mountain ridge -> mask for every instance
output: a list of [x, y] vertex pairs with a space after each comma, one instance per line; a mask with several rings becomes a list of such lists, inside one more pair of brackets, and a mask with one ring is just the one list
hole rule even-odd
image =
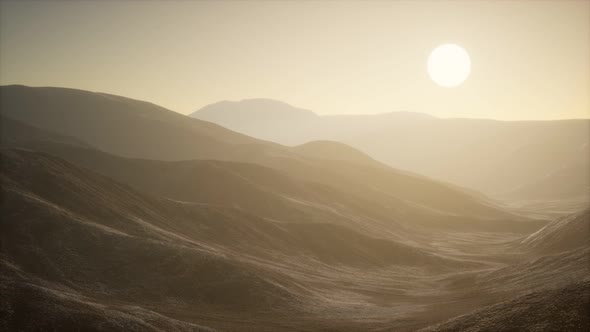
[[[347, 191], [354, 187], [357, 192], [351, 194], [359, 198], [374, 199], [377, 204], [389, 205], [392, 199], [407, 200], [417, 204], [416, 206], [434, 204], [433, 208], [451, 213], [483, 217], [487, 214], [515, 218], [492, 203], [480, 197], [476, 198], [460, 188], [434, 181], [422, 176], [398, 171], [374, 161], [360, 153], [355, 153], [350, 160], [336, 162], [302, 155], [296, 149], [247, 137], [241, 134], [236, 134], [219, 126], [177, 114], [169, 110], [149, 107], [147, 111], [135, 111], [146, 104], [132, 104], [127, 100], [121, 105], [112, 101], [104, 105], [100, 96], [95, 106], [94, 93], [83, 92], [80, 97], [70, 90], [42, 90], [40, 96], [35, 88], [9, 89], [1, 87], [2, 115], [30, 125], [62, 135], [73, 136], [105, 152], [125, 157], [149, 159], [170, 160], [211, 159], [252, 163], [276, 169], [295, 178], [329, 185]], [[76, 119], [76, 127], [54, 119], [59, 115]], [[435, 192], [444, 193], [444, 199], [431, 200]], [[46, 96], [51, 91], [59, 91], [58, 97]], [[146, 112], [154, 114], [150, 119], [140, 115]], [[124, 145], [113, 144], [119, 140], [124, 140]], [[331, 152], [331, 145], [323, 148]], [[55, 120], [51, 121], [42, 120], [50, 117]], [[362, 163], [354, 162], [362, 157]], [[225, 142], [217, 137], [231, 140]], [[80, 115], [80, 106], [85, 110]], [[145, 130], [158, 127], [155, 131]], [[159, 142], [152, 146], [149, 142]], [[351, 147], [345, 151], [355, 151]], [[141, 126], [141, 130], [133, 130]]]
[[[247, 108], [255, 114], [255, 106], [235, 106], [237, 103], [209, 108], [208, 114], [218, 111], [218, 115], [205, 117], [197, 110], [191, 116], [215, 122], [227, 128], [266, 140], [293, 146], [316, 140], [332, 140], [341, 142], [363, 151], [373, 158], [395, 168], [408, 170], [479, 191], [496, 198], [510, 200], [573, 200], [584, 198], [590, 202], [590, 178], [584, 168], [590, 167], [590, 158], [585, 158], [576, 148], [581, 145], [590, 143], [590, 119], [537, 120], [503, 121], [486, 119], [440, 118], [422, 113], [393, 112], [389, 113], [360, 115], [321, 115], [298, 122], [275, 120], [272, 116], [265, 119], [249, 117], [244, 114]], [[569, 177], [559, 173], [563, 163], [572, 163], [568, 166], [573, 174]], [[555, 174], [552, 178], [546, 174]]]

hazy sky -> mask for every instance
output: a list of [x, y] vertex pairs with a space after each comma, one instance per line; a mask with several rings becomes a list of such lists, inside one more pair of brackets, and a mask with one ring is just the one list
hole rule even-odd
[[[480, 117], [504, 119], [590, 118], [590, 1], [489, 1], [341, 2], [331, 1], [257, 2], [251, 1], [229, 2], [157, 2], [153, 1], [15, 2], [2, 1], [0, 15], [0, 83], [70, 87], [116, 94], [149, 101], [182, 113], [188, 113], [215, 101], [263, 97], [277, 99], [323, 114], [350, 113], [376, 113], [401, 110], [424, 112], [443, 117]], [[472, 63], [472, 74], [463, 85], [452, 89], [438, 87], [428, 77], [425, 64], [430, 51], [438, 45], [448, 42], [458, 43], [469, 52]]]

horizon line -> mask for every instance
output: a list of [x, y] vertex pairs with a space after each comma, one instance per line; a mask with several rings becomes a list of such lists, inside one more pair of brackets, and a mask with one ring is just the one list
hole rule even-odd
[[519, 119], [511, 120], [491, 118], [481, 117], [445, 117], [436, 115], [426, 112], [405, 110], [371, 113], [348, 113], [322, 114], [302, 107], [294, 106], [293, 104], [278, 99], [261, 97], [245, 98], [238, 100], [223, 99], [218, 101], [207, 104], [193, 111], [186, 113], [175, 110], [151, 101], [108, 92], [96, 91], [79, 88], [63, 86], [35, 86], [19, 83], [12, 83], [10, 84], [0, 84], [0, 87], [17, 86], [29, 88], [48, 88], [74, 90], [100, 94], [109, 95], [126, 98], [138, 101], [150, 103], [157, 106], [176, 113], [190, 117], [195, 113], [206, 107], [223, 102], [230, 102], [237, 103], [252, 100], [267, 100], [282, 103], [294, 108], [307, 111], [312, 113], [318, 117], [352, 116], [372, 116], [389, 115], [398, 113], [410, 113], [427, 116], [435, 119], [444, 120], [477, 120], [503, 122], [540, 122], [563, 121], [571, 121], [590, 120], [590, 114], [585, 118], [528, 119]]

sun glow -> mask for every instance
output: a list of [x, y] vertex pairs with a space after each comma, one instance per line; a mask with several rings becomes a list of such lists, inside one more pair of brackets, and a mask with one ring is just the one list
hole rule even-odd
[[439, 85], [445, 87], [449, 88], [458, 86], [466, 80], [470, 73], [471, 67], [471, 62], [468, 53], [460, 46], [453, 44], [445, 44], [439, 46], [432, 51], [427, 61], [428, 72], [432, 80]]

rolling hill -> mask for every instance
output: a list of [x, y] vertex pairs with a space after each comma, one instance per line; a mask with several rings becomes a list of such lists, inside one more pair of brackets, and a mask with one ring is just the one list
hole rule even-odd
[[546, 254], [578, 249], [589, 244], [588, 234], [590, 233], [590, 209], [575, 214], [562, 217], [539, 230], [522, 241], [522, 245], [527, 249]]
[[[437, 255], [395, 241], [368, 237], [347, 228], [330, 224], [287, 224], [268, 221], [238, 209], [200, 204], [183, 203], [144, 194], [96, 173], [78, 167], [48, 154], [19, 149], [2, 149], [2, 208], [4, 220], [1, 225], [2, 261], [3, 267], [2, 288], [11, 290], [1, 305], [10, 313], [4, 322], [11, 326], [25, 327], [23, 320], [30, 324], [28, 330], [90, 325], [140, 327], [151, 320], [157, 326], [178, 326], [182, 330], [197, 330], [204, 318], [205, 326], [221, 327], [237, 325], [241, 315], [248, 315], [254, 327], [263, 323], [264, 313], [271, 309], [281, 314], [303, 315], [306, 309], [318, 305], [337, 309], [340, 305], [330, 302], [329, 297], [339, 296], [339, 278], [349, 278], [349, 284], [360, 271], [401, 270], [410, 269], [416, 273], [432, 273], [438, 270], [463, 269], [473, 265]], [[50, 316], [32, 317], [18, 309], [21, 305], [45, 307], [54, 302]], [[200, 323], [176, 321], [188, 310], [200, 313], [190, 316]], [[30, 292], [31, 302], [22, 303], [22, 298], [13, 289]], [[77, 311], [83, 317], [77, 324], [65, 318]], [[341, 269], [341, 276], [331, 275], [334, 268]], [[218, 315], [225, 315], [226, 319], [214, 320]], [[269, 326], [279, 328], [274, 320]], [[227, 318], [234, 311], [237, 317]], [[165, 309], [161, 303], [170, 303]]]
[[[508, 212], [479, 193], [413, 173], [396, 170], [341, 142], [319, 141], [289, 147], [252, 138], [139, 101], [80, 90], [10, 86], [1, 88], [0, 149], [2, 191], [0, 233], [0, 329], [30, 331], [76, 329], [100, 331], [319, 331], [414, 331], [428, 327], [449, 330], [457, 326], [501, 326], [502, 322], [478, 321], [480, 317], [541, 314], [531, 305], [554, 297], [558, 312], [572, 311], [569, 321], [556, 316], [556, 321], [586, 327], [577, 310], [588, 294], [579, 283], [587, 274], [588, 243], [580, 236], [587, 225], [586, 213], [550, 222]], [[475, 309], [482, 311], [476, 317], [468, 314]], [[125, 144], [117, 145], [115, 138], [125, 139]]]
[[[211, 159], [254, 164], [274, 169], [298, 181], [313, 182], [345, 193], [349, 200], [370, 201], [388, 211], [393, 216], [425, 214], [429, 220], [458, 219], [462, 217], [483, 220], [496, 220], [500, 223], [520, 218], [501, 209], [485, 197], [452, 185], [435, 181], [412, 173], [399, 171], [390, 168], [353, 149], [334, 142], [321, 142], [294, 148], [258, 140], [234, 133], [219, 126], [184, 116], [148, 103], [117, 97], [77, 90], [56, 88], [32, 88], [20, 86], [1, 86], [2, 116], [13, 121], [64, 137], [71, 136], [107, 153], [134, 158], [162, 160], [172, 160]], [[114, 143], [119, 139], [124, 141], [121, 146]], [[195, 146], [186, 145], [191, 140], [196, 142]], [[326, 159], [320, 156], [328, 156], [338, 160]], [[70, 124], [75, 120], [76, 126]]]
[[590, 319], [587, 311], [590, 306], [590, 281], [584, 281], [561, 288], [532, 293], [475, 311], [435, 326], [420, 330], [420, 332], [467, 331], [493, 332], [524, 331], [583, 331], [590, 328]]
[[[557, 275], [586, 273], [579, 259], [587, 256], [587, 251], [556, 257], [552, 265], [543, 257], [532, 262], [506, 266], [494, 262], [496, 254], [485, 250], [499, 245], [476, 236], [468, 243], [446, 243], [455, 247], [450, 253], [428, 245], [429, 239], [408, 232], [405, 236], [415, 236], [413, 246], [391, 239], [366, 236], [350, 228], [328, 223], [283, 223], [262, 218], [242, 209], [202, 203], [182, 202], [144, 193], [126, 185], [48, 154], [28, 150], [3, 148], [2, 153], [2, 203], [3, 221], [0, 225], [2, 272], [0, 287], [7, 295], [2, 298], [3, 325], [25, 330], [91, 327], [95, 330], [154, 330], [205, 331], [209, 329], [275, 331], [327, 329], [347, 331], [395, 325], [395, 330], [410, 331], [441, 319], [447, 319], [478, 305], [497, 302], [509, 294], [515, 295], [525, 291], [522, 284], [535, 285], [536, 290], [551, 286]], [[475, 248], [483, 249], [485, 254], [465, 259]], [[504, 240], [512, 251], [519, 248]], [[447, 309], [440, 310], [440, 302], [447, 303]], [[473, 234], [495, 234], [480, 230]], [[399, 319], [400, 312], [411, 320]], [[465, 275], [473, 275], [466, 284]]]

